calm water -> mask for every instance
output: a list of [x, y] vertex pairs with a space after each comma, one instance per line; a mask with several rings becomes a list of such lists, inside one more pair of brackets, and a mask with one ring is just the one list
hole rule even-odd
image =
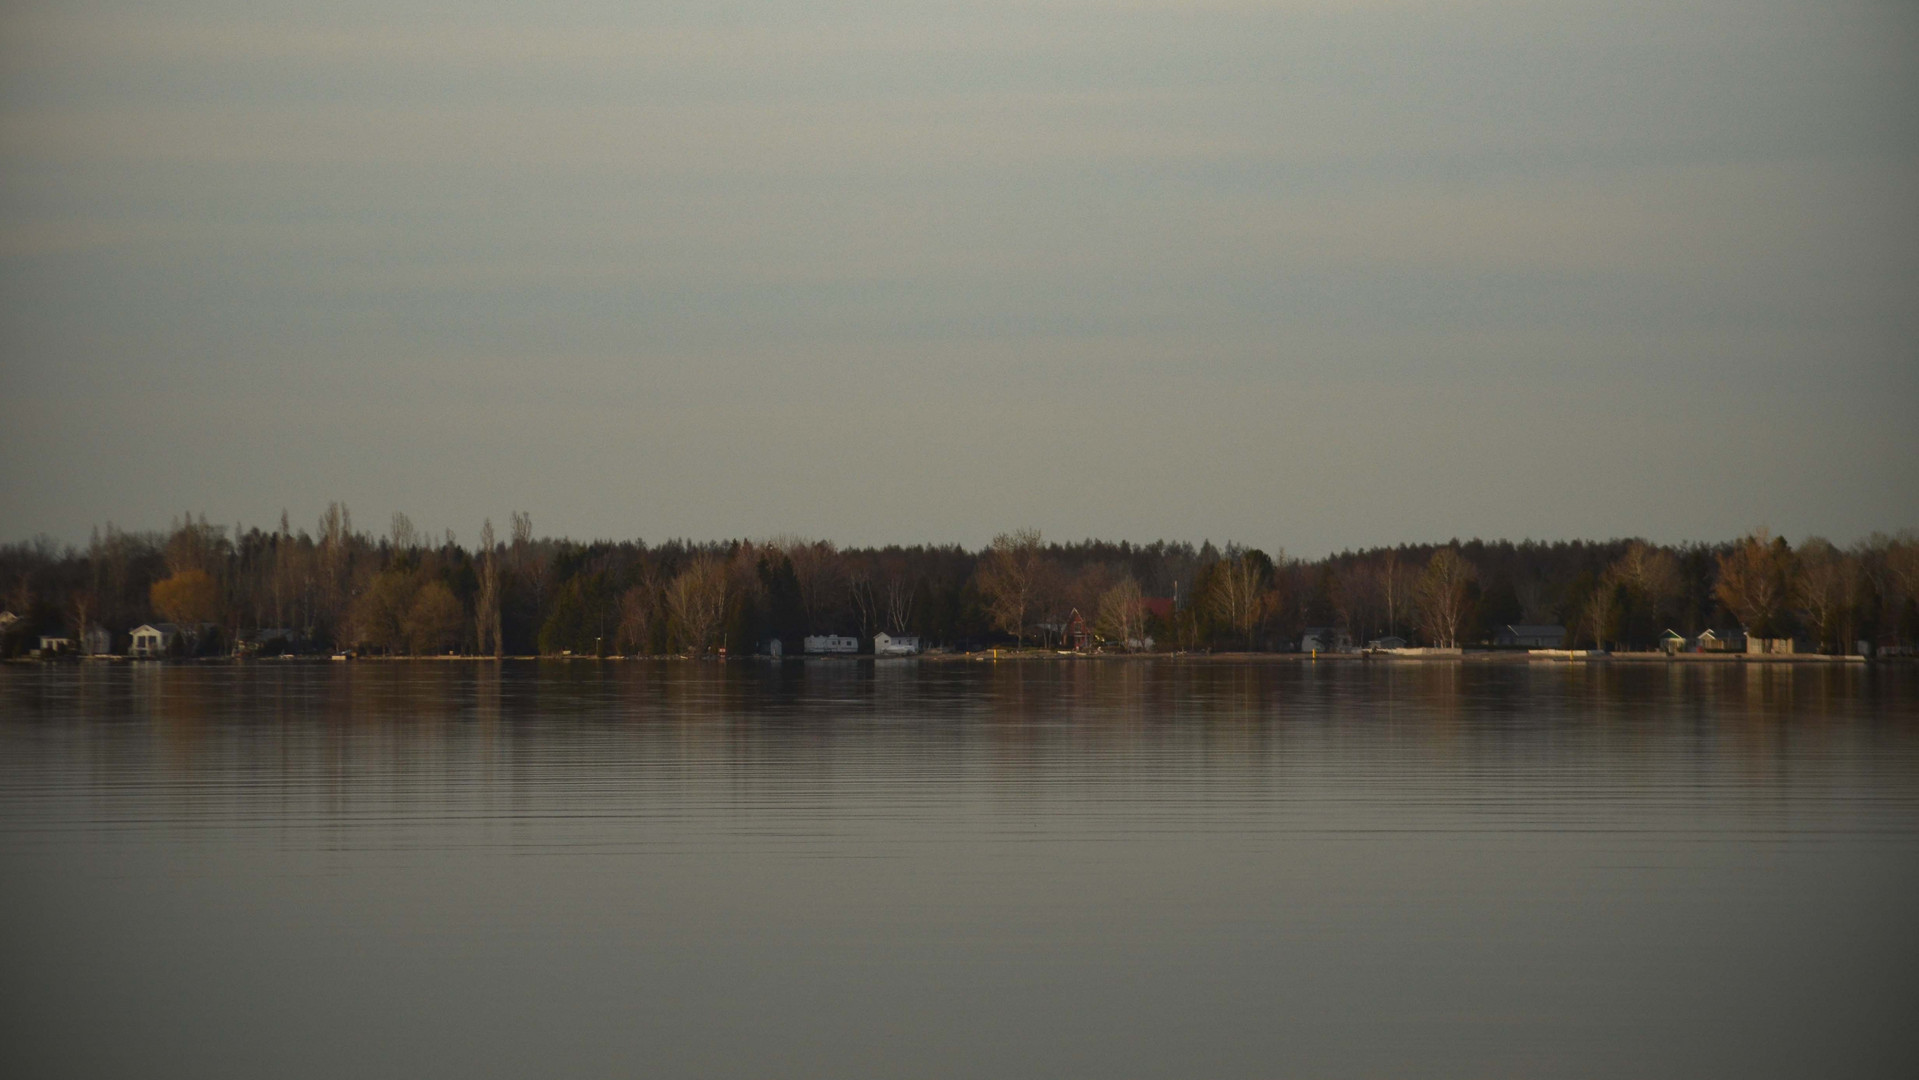
[[1919, 675], [1907, 670], [1451, 665], [949, 664], [342, 664], [0, 669], [0, 1073], [10, 1076], [1604, 1077], [1919, 1076]]

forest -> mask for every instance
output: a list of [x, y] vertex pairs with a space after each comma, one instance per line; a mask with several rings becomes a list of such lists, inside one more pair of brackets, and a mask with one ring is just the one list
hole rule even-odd
[[355, 651], [367, 655], [748, 655], [779, 643], [791, 654], [809, 633], [851, 634], [870, 646], [873, 633], [915, 634], [935, 649], [1081, 646], [1107, 651], [1288, 651], [1307, 627], [1337, 627], [1358, 644], [1389, 637], [1436, 646], [1481, 646], [1504, 624], [1561, 624], [1571, 646], [1618, 650], [1653, 649], [1668, 631], [1691, 637], [1706, 629], [1799, 640], [1808, 651], [1910, 652], [1919, 633], [1919, 536], [1877, 534], [1844, 547], [1816, 537], [1793, 546], [1762, 531], [1728, 541], [1672, 546], [1637, 540], [1523, 542], [1470, 540], [1345, 551], [1314, 559], [1213, 542], [1054, 542], [1029, 529], [1003, 533], [980, 551], [949, 545], [861, 548], [793, 537], [718, 541], [578, 541], [535, 536], [530, 515], [515, 512], [502, 533], [483, 523], [474, 545], [424, 534], [399, 512], [382, 534], [356, 529], [347, 507], [333, 503], [310, 528], [229, 528], [186, 514], [162, 532], [96, 529], [84, 549], [40, 539], [0, 546], [0, 606], [11, 615], [0, 649], [20, 656], [47, 634], [96, 643], [88, 651], [124, 652], [130, 630], [152, 622], [191, 628], [182, 647], [195, 654]]

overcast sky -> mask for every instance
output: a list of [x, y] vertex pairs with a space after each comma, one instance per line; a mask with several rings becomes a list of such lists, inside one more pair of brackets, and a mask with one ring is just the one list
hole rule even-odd
[[1087, 2], [299, 3], [0, 3], [0, 405], [6, 428], [0, 537], [82, 539], [97, 522], [150, 529], [189, 509], [225, 523], [308, 525], [332, 498], [377, 530], [395, 509], [471, 542], [482, 519], [529, 509], [538, 532], [586, 537], [810, 535], [851, 543], [982, 540], [1029, 525], [1055, 537], [1231, 539], [1310, 556], [1341, 547], [1460, 536], [1724, 538], [1754, 527], [1840, 538], [1919, 524], [1919, 5], [1901, 0], [1586, 2]]

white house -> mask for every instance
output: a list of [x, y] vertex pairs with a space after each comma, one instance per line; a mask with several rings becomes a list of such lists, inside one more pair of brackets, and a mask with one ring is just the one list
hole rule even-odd
[[876, 656], [897, 656], [918, 654], [921, 650], [921, 638], [916, 635], [893, 635], [882, 632], [874, 636], [874, 650]]
[[172, 623], [144, 624], [132, 631], [128, 656], [135, 658], [158, 658], [170, 655], [182, 639], [181, 627]]
[[858, 639], [851, 636], [825, 635], [810, 635], [803, 639], [804, 652], [818, 654], [854, 654], [858, 652]]

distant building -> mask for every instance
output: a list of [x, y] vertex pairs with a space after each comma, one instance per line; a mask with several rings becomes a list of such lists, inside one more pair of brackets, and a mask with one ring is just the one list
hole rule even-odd
[[132, 630], [129, 657], [145, 659], [164, 657], [173, 653], [181, 640], [180, 628], [172, 623], [144, 624]]
[[1077, 608], [1073, 608], [1062, 626], [1060, 634], [1061, 643], [1064, 648], [1079, 652], [1087, 652], [1091, 650], [1093, 639], [1084, 617]]
[[1746, 642], [1746, 654], [1790, 655], [1795, 653], [1795, 640], [1790, 638], [1767, 638], [1747, 637]]
[[883, 632], [874, 636], [874, 653], [879, 656], [898, 656], [918, 654], [921, 650], [921, 638], [916, 635], [893, 635]]
[[812, 635], [804, 638], [803, 645], [805, 653], [822, 654], [854, 654], [858, 652], [859, 646], [857, 638], [849, 636], [829, 635]]
[[72, 652], [74, 648], [74, 640], [68, 637], [52, 635], [43, 635], [38, 638], [39, 644], [38, 651], [41, 656], [55, 656]]
[[1739, 652], [1746, 650], [1746, 634], [1737, 630], [1715, 630], [1710, 628], [1701, 632], [1696, 639], [1696, 649], [1701, 652]]
[[1408, 643], [1405, 638], [1395, 635], [1390, 635], [1370, 640], [1366, 646], [1370, 649], [1397, 649], [1407, 647]]
[[1566, 630], [1564, 626], [1548, 624], [1506, 624], [1496, 630], [1493, 639], [1494, 646], [1553, 649], [1565, 648]]
[[1669, 655], [1676, 654], [1685, 650], [1687, 646], [1687, 637], [1669, 628], [1660, 636], [1659, 645], [1661, 651]]
[[143, 625], [132, 631], [128, 656], [135, 658], [157, 658], [176, 655], [194, 655], [202, 641], [212, 638], [214, 628], [212, 624], [192, 624], [159, 623]]
[[1300, 652], [1341, 652], [1350, 651], [1353, 647], [1351, 635], [1345, 630], [1333, 627], [1307, 627], [1303, 633], [1300, 644]]

